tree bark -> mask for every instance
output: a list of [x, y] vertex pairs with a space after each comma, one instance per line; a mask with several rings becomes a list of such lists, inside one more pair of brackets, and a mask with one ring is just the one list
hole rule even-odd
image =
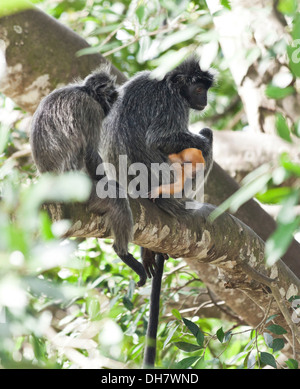
[[[86, 55], [78, 57], [76, 53], [80, 50], [89, 46], [87, 42], [67, 27], [59, 23], [53, 18], [28, 3], [29, 8], [17, 13], [11, 14], [0, 19], [0, 65], [0, 91], [8, 96], [26, 111], [33, 113], [42, 98], [58, 87], [74, 81], [74, 79], [83, 78], [100, 65], [108, 62], [99, 54]], [[122, 83], [127, 78], [113, 66], [113, 72], [117, 77], [117, 82]]]
[[[228, 214], [221, 215], [213, 225], [207, 220], [213, 206], [206, 204], [195, 212], [187, 211], [187, 222], [168, 216], [147, 200], [131, 202], [135, 222], [134, 243], [161, 252], [165, 252], [174, 257], [183, 257], [201, 275], [201, 279], [210, 287], [213, 292], [222, 297], [235, 312], [251, 325], [256, 325], [260, 322], [269, 303], [270, 290], [259, 282], [252, 280], [256, 272], [251, 272], [252, 267], [258, 272], [278, 279], [281, 294], [285, 305], [292, 294], [299, 294], [299, 280], [281, 260], [269, 270], [265, 268], [263, 258], [264, 245], [262, 240], [242, 222]], [[5, 76], [1, 80], [1, 90], [23, 108], [33, 112], [41, 98], [61, 83], [66, 83], [76, 76], [84, 76], [104, 60], [100, 55], [93, 55], [77, 58], [75, 54], [79, 49], [88, 46], [82, 39], [50, 17], [35, 9], [30, 9], [0, 19], [0, 38], [2, 42], [1, 48], [5, 56]], [[67, 236], [89, 237], [109, 237], [106, 220], [87, 213], [83, 206], [61, 206], [53, 203], [48, 209], [53, 220], [69, 217], [74, 221]], [[216, 164], [206, 185], [206, 192], [211, 203], [218, 204], [239, 188], [237, 183]], [[269, 220], [267, 215], [253, 200], [241, 207], [237, 215], [246, 222], [255, 226], [264, 239], [275, 226], [275, 222]], [[300, 248], [294, 241], [294, 251], [287, 254], [285, 260], [296, 272], [300, 273], [295, 258], [299, 258]], [[220, 282], [217, 273], [221, 271], [227, 290]], [[277, 322], [287, 327], [282, 315], [278, 315]], [[126, 79], [114, 67], [120, 83]], [[273, 301], [270, 314], [278, 311], [277, 305]], [[17, 34], [13, 26], [19, 26]], [[50, 54], [45, 54], [45, 46]], [[261, 228], [266, 224], [269, 228]]]
[[[286, 336], [291, 346], [293, 342], [292, 336], [285, 319], [275, 300], [271, 301], [273, 294], [269, 286], [270, 280], [276, 279], [276, 289], [281, 297], [283, 306], [288, 310], [292, 317], [291, 304], [288, 299], [299, 294], [300, 288], [300, 281], [290, 269], [280, 260], [270, 268], [265, 268], [264, 257], [264, 242], [246, 225], [238, 219], [227, 213], [223, 214], [213, 223], [209, 221], [209, 215], [216, 208], [209, 204], [198, 204], [199, 208], [193, 211], [187, 210], [184, 218], [177, 218], [167, 215], [147, 200], [131, 200], [131, 206], [135, 223], [134, 228], [134, 243], [162, 253], [167, 253], [174, 258], [184, 258], [189, 265], [200, 274], [201, 279], [211, 288], [215, 294], [225, 296], [225, 300], [234, 312], [252, 326], [256, 326], [262, 321], [265, 312], [269, 311], [269, 316], [277, 313], [276, 323], [284, 327], [289, 332]], [[64, 237], [85, 237], [90, 236], [102, 238], [110, 236], [105, 219], [87, 213], [84, 207], [76, 205], [65, 206], [52, 204], [49, 211], [52, 220], [58, 220], [72, 216], [72, 227]], [[300, 354], [300, 342], [296, 347], [296, 351]], [[226, 289], [231, 290], [226, 295]]]

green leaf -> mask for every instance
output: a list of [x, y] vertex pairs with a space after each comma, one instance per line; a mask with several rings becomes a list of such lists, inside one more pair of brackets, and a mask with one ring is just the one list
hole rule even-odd
[[298, 362], [296, 360], [292, 359], [287, 359], [289, 360], [285, 361], [286, 365], [291, 369], [298, 369]]
[[6, 126], [1, 125], [0, 132], [0, 155], [3, 152], [7, 144], [9, 138], [10, 128]]
[[183, 319], [181, 317], [181, 316], [180, 312], [176, 309], [172, 309], [172, 311], [171, 311], [174, 317], [178, 319], [179, 320]]
[[239, 208], [239, 207], [245, 203], [253, 197], [259, 192], [263, 191], [267, 183], [268, 183], [272, 176], [271, 172], [269, 170], [269, 166], [263, 165], [257, 169], [249, 174], [242, 180], [241, 184], [242, 184], [241, 188], [226, 200], [211, 213], [209, 217], [209, 221], [213, 221], [223, 213], [229, 209], [234, 214]]
[[197, 356], [192, 356], [194, 357], [190, 357], [182, 359], [181, 361], [176, 364], [175, 368], [180, 369], [186, 369], [190, 367], [201, 357]]
[[294, 208], [298, 203], [300, 196], [300, 189], [292, 189], [290, 195], [286, 197], [282, 203], [282, 206], [278, 214], [277, 219], [277, 223], [280, 224], [287, 224], [292, 223], [295, 219], [296, 221], [297, 217], [295, 213]]
[[181, 341], [179, 342], [174, 342], [174, 345], [178, 348], [186, 352], [191, 352], [196, 351], [201, 349], [203, 347], [190, 343]]
[[50, 240], [54, 238], [53, 231], [52, 233], [51, 227], [52, 223], [48, 213], [47, 213], [43, 211], [40, 214], [40, 220], [41, 224], [40, 231], [45, 240]]
[[33, 5], [28, 2], [29, 1], [23, 0], [1, 0], [0, 11], [0, 17], [6, 16], [15, 13], [26, 10], [26, 9], [33, 8]]
[[199, 330], [196, 337], [197, 343], [202, 347], [203, 347], [204, 341], [204, 335], [202, 331], [200, 330]]
[[230, 331], [227, 331], [224, 335], [224, 341], [226, 342], [231, 339], [232, 333], [232, 331], [228, 330]]
[[293, 133], [298, 137], [300, 138], [300, 120], [296, 121], [294, 124], [294, 128], [293, 126], [294, 130]]
[[131, 279], [129, 282], [128, 291], [127, 289], [126, 297], [130, 300], [132, 300], [134, 294], [135, 288], [135, 284], [134, 280]]
[[290, 135], [290, 130], [286, 121], [286, 120], [282, 114], [278, 114], [277, 112], [276, 117], [276, 126], [277, 132], [280, 137], [288, 142], [292, 143], [291, 134]]
[[265, 364], [265, 365], [269, 365], [275, 368], [277, 368], [275, 359], [273, 355], [269, 353], [265, 352], [261, 352], [260, 354], [260, 358], [261, 362]]
[[294, 39], [290, 46], [287, 46], [287, 52], [289, 59], [289, 67], [295, 77], [300, 77], [300, 39]]
[[297, 10], [297, 0], [279, 0], [277, 7], [278, 10], [282, 13], [289, 15], [293, 15]]
[[196, 324], [189, 320], [185, 318], [183, 318], [183, 321], [190, 331], [195, 337], [197, 337], [198, 332], [200, 329]]
[[282, 335], [287, 333], [287, 332], [284, 328], [279, 325], [275, 324], [273, 324], [267, 327], [267, 329], [271, 332], [277, 335]]
[[281, 200], [285, 198], [291, 193], [292, 189], [293, 188], [287, 187], [280, 187], [276, 188], [272, 188], [263, 193], [256, 194], [256, 198], [261, 202], [271, 204], [278, 204]]
[[266, 87], [265, 92], [265, 93], [268, 98], [277, 99], [282, 99], [294, 93], [295, 93], [295, 89], [291, 86], [290, 86], [283, 88], [270, 84]]
[[179, 326], [180, 325], [177, 325], [173, 327], [169, 333], [165, 341], [164, 340], [163, 349], [165, 349], [165, 348], [169, 343], [173, 336]]
[[[295, 15], [293, 22], [293, 27], [292, 32], [291, 34], [293, 39], [295, 40], [299, 39], [300, 35], [300, 14], [298, 11]], [[296, 1], [298, 0], [294, 0]]]
[[194, 323], [191, 321], [187, 319], [183, 318], [183, 320], [185, 324], [193, 335], [194, 335], [196, 339], [198, 344], [202, 347], [203, 345], [204, 339], [204, 335], [200, 328]]
[[139, 63], [141, 63], [145, 62], [148, 58], [149, 49], [151, 44], [151, 40], [149, 36], [144, 36], [139, 39], [139, 50], [136, 58]]
[[221, 0], [221, 4], [223, 7], [229, 9], [227, 10], [231, 10], [231, 8], [230, 1], [228, 0]]
[[244, 361], [243, 365], [249, 369], [254, 369], [256, 362], [256, 360], [255, 355], [253, 351], [249, 351], [249, 352], [246, 357]]
[[131, 300], [126, 296], [124, 296], [123, 299], [123, 303], [126, 308], [130, 311], [132, 310], [134, 306]]
[[136, 14], [138, 18], [140, 24], [142, 24], [143, 20], [144, 20], [145, 12], [145, 7], [144, 5], [140, 5], [136, 10]]
[[299, 226], [300, 221], [298, 217], [290, 223], [283, 224], [279, 224], [277, 228], [274, 233], [270, 236], [266, 242], [265, 248], [266, 264], [269, 266], [271, 266], [283, 256], [287, 250], [294, 236], [294, 233]]
[[285, 169], [298, 177], [300, 177], [300, 165], [291, 161], [289, 158], [288, 154], [284, 153], [280, 156], [280, 162], [282, 166]]
[[222, 343], [224, 339], [225, 334], [222, 327], [218, 329], [216, 333], [218, 340]]
[[277, 317], [279, 315], [275, 314], [270, 316], [266, 319], [266, 323], [270, 322], [271, 321]]
[[33, 335], [31, 335], [30, 339], [33, 346], [34, 354], [37, 360], [41, 360], [46, 361], [47, 359], [47, 352], [46, 345], [42, 338], [38, 338], [37, 336]]
[[266, 332], [264, 332], [263, 335], [266, 345], [270, 348], [272, 348], [273, 342], [274, 338], [273, 340], [273, 336]]
[[202, 369], [201, 370], [209, 368], [208, 365], [208, 360], [207, 362], [203, 356], [194, 364], [193, 368], [196, 369], [200, 369], [198, 370]]
[[279, 351], [283, 348], [285, 344], [284, 339], [280, 338], [275, 338], [273, 341], [272, 347], [271, 347], [273, 350], [273, 352]]
[[98, 298], [94, 296], [86, 298], [86, 310], [89, 316], [90, 320], [95, 321], [99, 320], [101, 319], [100, 308], [100, 303]]
[[[295, 300], [299, 300], [300, 298], [300, 296], [298, 295], [295, 295], [291, 296], [288, 300], [289, 302], [293, 302]], [[300, 304], [298, 304], [297, 307], [295, 305], [294, 308], [297, 308], [300, 307]]]

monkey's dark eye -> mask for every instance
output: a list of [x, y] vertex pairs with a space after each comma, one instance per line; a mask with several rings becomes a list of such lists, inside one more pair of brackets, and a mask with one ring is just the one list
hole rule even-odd
[[202, 92], [202, 88], [197, 88], [196, 91], [197, 94], [201, 94]]

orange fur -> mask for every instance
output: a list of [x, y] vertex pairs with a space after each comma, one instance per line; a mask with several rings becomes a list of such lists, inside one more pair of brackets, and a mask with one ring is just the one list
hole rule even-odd
[[[201, 163], [206, 164], [202, 154], [201, 150], [194, 148], [185, 149], [178, 153], [170, 154], [168, 157], [172, 165], [174, 162], [175, 173], [175, 177], [176, 181], [171, 184], [161, 185], [157, 188], [152, 191], [149, 197], [153, 200], [162, 194], [172, 194], [180, 192], [183, 190], [185, 182], [187, 178], [192, 178], [197, 170], [197, 163]], [[186, 172], [184, 169], [184, 163], [192, 163], [192, 168], [190, 172]], [[180, 166], [177, 165], [180, 164]]]

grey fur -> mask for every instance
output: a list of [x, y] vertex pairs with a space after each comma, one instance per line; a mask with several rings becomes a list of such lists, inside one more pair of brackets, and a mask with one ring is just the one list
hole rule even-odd
[[[207, 90], [213, 84], [213, 75], [209, 72], [201, 70], [197, 59], [192, 57], [167, 74], [162, 80], [157, 80], [152, 77], [150, 72], [146, 71], [139, 74], [124, 84], [120, 89], [118, 98], [104, 122], [100, 147], [100, 152], [104, 161], [113, 164], [118, 172], [118, 161], [119, 155], [127, 155], [129, 164], [137, 162], [143, 162], [149, 170], [152, 163], [159, 163], [168, 162], [168, 155], [191, 147], [201, 149], [205, 162], [205, 176], [207, 177], [212, 165], [212, 146], [213, 138], [211, 129], [204, 129], [200, 131], [199, 135], [193, 134], [188, 130], [190, 104], [187, 99], [183, 97], [183, 89], [196, 82], [201, 82]], [[173, 215], [184, 215], [183, 209], [186, 200], [161, 198], [156, 200], [156, 204], [165, 211]]]
[[99, 198], [96, 193], [97, 182], [105, 175], [96, 176], [96, 167], [103, 162], [98, 150], [101, 139], [101, 129], [102, 123], [115, 101], [118, 94], [114, 82], [107, 69], [102, 68], [89, 75], [85, 80], [54, 91], [42, 100], [33, 117], [31, 132], [31, 144], [34, 160], [40, 172], [52, 172], [59, 173], [72, 170], [83, 170], [91, 177], [93, 184], [92, 190], [88, 204], [89, 210], [100, 215], [107, 213], [110, 226], [114, 236], [114, 249], [121, 259], [134, 270], [140, 277], [139, 285], [143, 285], [147, 278], [143, 265], [136, 260], [128, 251], [128, 242], [132, 239], [133, 223], [131, 211], [127, 199], [117, 198]]

